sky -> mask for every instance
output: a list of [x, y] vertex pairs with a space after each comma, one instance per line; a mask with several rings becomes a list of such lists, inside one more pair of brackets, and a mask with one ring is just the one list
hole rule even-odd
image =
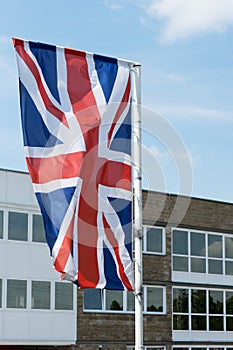
[[142, 159], [143, 187], [151, 190], [188, 195], [201, 198], [233, 202], [233, 163], [232, 159], [233, 135], [233, 0], [225, 0], [91, 0], [87, 1], [75, 0], [64, 1], [60, 0], [21, 1], [9, 0], [1, 3], [0, 20], [0, 94], [1, 118], [0, 141], [0, 168], [27, 171], [23, 150], [20, 119], [17, 66], [15, 54], [11, 39], [13, 37], [63, 46], [139, 62], [142, 66]]

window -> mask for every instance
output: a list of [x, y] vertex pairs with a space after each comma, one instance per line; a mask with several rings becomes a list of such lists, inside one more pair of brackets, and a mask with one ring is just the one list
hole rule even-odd
[[2, 279], [0, 279], [0, 308], [2, 308]]
[[0, 212], [0, 239], [4, 238], [3, 237], [3, 219], [4, 213], [1, 209]]
[[[84, 311], [103, 312], [133, 312], [135, 309], [135, 297], [133, 292], [129, 291], [114, 291], [110, 290], [90, 289], [84, 289]], [[165, 287], [157, 286], [144, 286], [143, 292], [144, 294], [144, 312], [149, 313], [163, 314], [166, 312], [165, 307]]]
[[27, 307], [26, 303], [27, 297], [27, 281], [25, 280], [7, 280], [7, 308], [21, 308], [25, 309]]
[[58, 310], [73, 310], [73, 284], [71, 283], [59, 282], [55, 282], [55, 309]]
[[102, 294], [100, 289], [85, 289], [84, 294], [84, 310], [102, 310]]
[[225, 275], [233, 275], [233, 237], [225, 234], [194, 231], [178, 229], [174, 229], [172, 232], [173, 252], [173, 271], [190, 272], [195, 273]]
[[165, 244], [166, 246], [165, 239], [165, 229], [160, 227], [148, 226], [144, 226], [143, 229], [143, 251], [146, 252], [157, 254], [165, 254]]
[[14, 212], [9, 212], [8, 221], [8, 239], [12, 240], [27, 241], [28, 237], [28, 216], [26, 213]]
[[112, 290], [106, 290], [106, 310], [118, 311], [122, 311], [123, 309], [123, 295], [122, 291]]
[[42, 216], [37, 214], [33, 214], [32, 219], [32, 241], [36, 242], [40, 242], [45, 243], [46, 241], [45, 233], [44, 228]]
[[176, 346], [171, 348], [174, 350], [233, 350], [233, 348], [231, 347], [224, 347], [223, 345], [213, 346], [208, 346], [201, 344], [194, 346]]
[[147, 286], [143, 288], [145, 289], [144, 298], [146, 305], [145, 304], [145, 309], [147, 312], [151, 312], [164, 313], [164, 289], [160, 287], [153, 287]]
[[182, 330], [205, 331], [233, 331], [233, 291], [217, 290], [213, 289], [181, 288], [173, 288], [173, 330]]
[[[153, 346], [144, 346], [143, 349], [146, 350], [152, 350], [156, 349], [157, 350], [163, 350], [167, 349], [165, 347]], [[131, 345], [133, 346], [126, 346], [126, 350], [134, 350], [135, 348], [135, 346]]]
[[50, 309], [50, 282], [44, 281], [32, 281], [31, 298], [31, 305], [32, 309]]

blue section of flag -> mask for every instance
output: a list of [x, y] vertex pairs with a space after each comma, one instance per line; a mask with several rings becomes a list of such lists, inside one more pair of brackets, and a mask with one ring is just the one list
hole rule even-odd
[[51, 252], [58, 235], [60, 228], [67, 211], [73, 195], [75, 190], [74, 186], [58, 190], [48, 193], [36, 193], [36, 195], [41, 211], [44, 221], [47, 242], [49, 246]]
[[52, 94], [56, 100], [60, 103], [60, 99], [57, 86], [57, 69], [56, 46], [46, 44], [31, 42], [29, 42], [30, 49], [37, 60], [38, 63], [42, 71], [45, 80]]
[[41, 117], [41, 116], [32, 99], [23, 84], [19, 81], [20, 94], [20, 98], [22, 126], [24, 143], [25, 146], [36, 147], [52, 147], [62, 142], [49, 132]]
[[102, 56], [94, 54], [93, 59], [94, 57], [95, 66], [96, 72], [97, 70], [98, 77], [104, 93], [106, 101], [108, 102], [110, 98], [117, 74], [118, 68], [117, 59]]
[[122, 283], [118, 276], [116, 268], [116, 265], [111, 253], [105, 244], [103, 244], [104, 262], [104, 268], [106, 281], [106, 285], [105, 288], [108, 289], [119, 290], [123, 290], [124, 288]]
[[130, 256], [132, 257], [132, 218], [132, 202], [124, 199], [108, 197], [108, 199], [111, 205], [117, 214], [121, 224], [121, 226], [124, 232], [124, 242]]
[[110, 145], [110, 149], [119, 152], [127, 153], [127, 154], [131, 155], [131, 107], [130, 107], [125, 119], [114, 136], [114, 137]]

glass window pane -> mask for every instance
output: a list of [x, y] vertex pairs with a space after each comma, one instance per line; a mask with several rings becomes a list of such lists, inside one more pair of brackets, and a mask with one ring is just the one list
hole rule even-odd
[[162, 228], [157, 228], [153, 227], [151, 228], [147, 228], [147, 245], [146, 250], [149, 252], [155, 252], [162, 253], [163, 251], [163, 232]]
[[162, 288], [148, 287], [146, 288], [147, 294], [147, 311], [150, 312], [163, 312], [163, 290]]
[[188, 258], [186, 257], [181, 257], [173, 256], [173, 271], [181, 271], [188, 272]]
[[26, 304], [27, 294], [27, 281], [25, 280], [7, 280], [7, 308], [24, 308], [24, 310], [27, 306]]
[[225, 274], [228, 275], [233, 275], [233, 262], [231, 261], [225, 261]]
[[188, 289], [174, 288], [173, 291], [173, 312], [188, 313]]
[[205, 259], [197, 258], [191, 258], [191, 272], [201, 273], [205, 273], [206, 271], [206, 261]]
[[32, 281], [32, 290], [31, 301], [32, 309], [50, 309], [50, 282], [44, 281]]
[[206, 291], [204, 290], [192, 289], [191, 292], [191, 309], [192, 313], [206, 313]]
[[58, 310], [73, 310], [73, 285], [72, 283], [56, 282], [55, 283], [55, 309]]
[[100, 289], [84, 289], [84, 310], [102, 310], [102, 293]]
[[25, 213], [13, 212], [9, 212], [8, 221], [8, 239], [12, 240], [27, 241], [28, 237], [28, 215]]
[[46, 242], [45, 232], [44, 230], [43, 219], [41, 215], [33, 214], [33, 218], [32, 235], [32, 241], [37, 242]]
[[209, 257], [213, 257], [222, 258], [222, 236], [217, 235], [213, 235], [209, 234], [208, 237], [208, 255]]
[[233, 318], [231, 317], [226, 317], [226, 330], [229, 331], [233, 331]]
[[127, 310], [130, 311], [134, 311], [135, 309], [135, 296], [133, 292], [131, 291], [127, 291]]
[[3, 212], [4, 211], [0, 210], [0, 239], [4, 238], [3, 237]]
[[0, 308], [2, 308], [2, 279], [0, 279]]
[[119, 311], [123, 310], [123, 293], [122, 291], [106, 290], [106, 309], [109, 310]]
[[201, 256], [205, 256], [206, 255], [205, 242], [205, 234], [203, 233], [191, 232], [191, 255]]
[[186, 231], [177, 230], [173, 230], [173, 234], [172, 232], [173, 238], [173, 253], [176, 254], [188, 255], [188, 232]]
[[209, 291], [209, 313], [212, 314], [223, 314], [223, 292], [221, 291], [215, 291], [211, 290], [213, 291]]
[[192, 316], [191, 319], [192, 326], [192, 330], [204, 330], [202, 331], [206, 330], [206, 316], [202, 316], [198, 315], [199, 316]]
[[222, 264], [223, 264], [222, 260], [219, 260], [209, 259], [208, 264], [209, 273], [212, 274], [221, 274], [223, 273], [223, 269]]
[[173, 315], [173, 329], [176, 330], [188, 330], [189, 328], [189, 320], [188, 315]]
[[226, 314], [231, 315], [233, 315], [233, 292], [226, 292]]
[[233, 259], [233, 238], [229, 237], [225, 237], [225, 256], [226, 258], [230, 258]]
[[212, 331], [222, 331], [224, 330], [223, 325], [223, 317], [217, 316], [210, 316], [209, 319], [209, 330]]

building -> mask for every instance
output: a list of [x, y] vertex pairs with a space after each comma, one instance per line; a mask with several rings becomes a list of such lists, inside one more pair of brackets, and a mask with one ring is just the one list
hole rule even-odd
[[[143, 191], [143, 251], [144, 341], [145, 349], [182, 350], [218, 349], [225, 350], [233, 350], [233, 204], [161, 193]], [[51, 266], [48, 249], [41, 236], [41, 220], [27, 174], [0, 170], [0, 341], [0, 345], [18, 344], [19, 348], [48, 348], [59, 345], [67, 349], [83, 349], [92, 350], [96, 349], [127, 350], [133, 349], [134, 337], [134, 296], [132, 292], [100, 290], [77, 290], [75, 286], [66, 282], [61, 282]]]

